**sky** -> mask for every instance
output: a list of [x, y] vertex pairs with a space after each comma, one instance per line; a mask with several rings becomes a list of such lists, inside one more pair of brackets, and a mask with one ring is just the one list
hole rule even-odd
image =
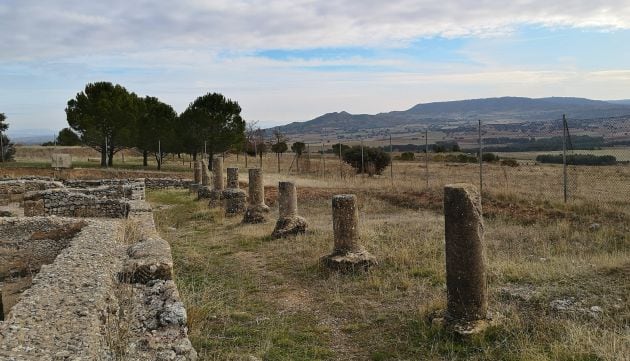
[[502, 96], [573, 96], [604, 100], [630, 98], [630, 0], [510, 0], [435, 0], [181, 0], [177, 1], [139, 0], [86, 1], [82, 0], [0, 0], [0, 113], [6, 114], [12, 132], [30, 129], [58, 130], [66, 126], [65, 105], [90, 82], [105, 81], [120, 84], [137, 94], [155, 96], [181, 113], [195, 98], [209, 92], [219, 92], [241, 104], [243, 117], [264, 127], [308, 120], [329, 112], [374, 113], [408, 109], [417, 103]]

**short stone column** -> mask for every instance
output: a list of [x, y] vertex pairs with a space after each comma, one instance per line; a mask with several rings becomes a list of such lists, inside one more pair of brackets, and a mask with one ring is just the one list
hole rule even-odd
[[228, 167], [227, 170], [227, 188], [239, 188], [239, 168], [235, 167]]
[[218, 191], [222, 191], [224, 189], [223, 166], [223, 158], [221, 157], [217, 157], [213, 159], [212, 173], [213, 171], [213, 189]]
[[208, 198], [210, 199], [209, 206], [214, 207], [222, 205], [224, 185], [223, 172], [223, 158], [219, 156], [220, 157], [215, 157], [212, 161], [212, 181], [213, 185], [212, 189], [209, 193]]
[[326, 266], [333, 269], [344, 271], [364, 270], [377, 263], [375, 257], [365, 250], [360, 244], [357, 201], [356, 196], [352, 194], [333, 195], [332, 202], [333, 223], [334, 237], [334, 248], [333, 253], [322, 258], [321, 262]]
[[298, 216], [297, 209], [297, 190], [295, 184], [292, 182], [279, 182], [278, 188], [279, 198], [279, 217], [272, 235], [273, 238], [280, 238], [305, 233], [307, 228], [307, 221], [302, 217]]
[[269, 211], [269, 207], [264, 202], [264, 189], [262, 168], [252, 168], [248, 170], [249, 174], [249, 203], [243, 219], [243, 223], [261, 223], [266, 221], [266, 215]]
[[193, 182], [189, 187], [189, 192], [193, 193], [197, 193], [201, 185], [202, 180], [201, 167], [200, 161], [194, 161], [193, 164]]
[[227, 188], [223, 192], [225, 215], [229, 217], [245, 213], [246, 208], [247, 196], [245, 191], [239, 188], [239, 168], [235, 167], [227, 167]]
[[201, 182], [197, 190], [198, 200], [210, 198], [211, 189], [209, 185], [210, 181], [210, 177], [207, 165], [207, 161], [201, 160], [200, 162], [199, 160], [200, 166]]
[[204, 186], [209, 186], [210, 182], [210, 173], [208, 169], [208, 165], [206, 161], [202, 159], [201, 164], [201, 170], [202, 178], [201, 185]]
[[476, 188], [469, 184], [452, 184], [444, 187], [445, 246], [446, 262], [447, 306], [445, 321], [452, 324], [463, 324], [486, 319], [488, 311], [487, 302], [486, 262], [483, 234], [483, 223], [480, 205], [480, 197]]

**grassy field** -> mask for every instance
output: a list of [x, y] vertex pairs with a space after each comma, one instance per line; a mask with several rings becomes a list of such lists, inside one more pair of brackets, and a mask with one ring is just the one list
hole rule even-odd
[[[433, 185], [421, 191], [423, 184], [389, 184], [390, 179], [345, 179], [292, 176], [299, 188], [300, 213], [310, 221], [309, 233], [292, 239], [272, 240], [270, 236], [278, 210], [271, 213], [269, 222], [259, 225], [242, 225], [239, 218], [224, 218], [220, 209], [211, 209], [184, 191], [149, 192], [148, 197], [154, 207], [154, 216], [162, 236], [172, 244], [177, 283], [188, 310], [190, 337], [202, 360], [617, 360], [628, 360], [630, 353], [630, 221], [628, 197], [618, 203], [611, 202], [563, 204], [525, 199], [515, 193], [491, 192], [484, 196], [489, 273], [490, 307], [497, 323], [483, 334], [470, 338], [457, 337], [430, 321], [445, 308], [444, 240], [440, 188]], [[318, 259], [332, 250], [331, 195], [346, 192], [353, 192], [359, 196], [362, 243], [379, 259], [379, 266], [364, 274], [341, 275], [319, 268]], [[276, 182], [284, 175], [266, 174], [267, 201], [275, 210]]]

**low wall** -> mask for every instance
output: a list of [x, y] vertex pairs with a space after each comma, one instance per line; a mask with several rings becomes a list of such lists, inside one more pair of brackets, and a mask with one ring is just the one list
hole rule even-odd
[[[125, 220], [116, 219], [26, 218], [0, 220], [0, 232], [5, 228], [22, 230], [6, 235], [8, 242], [54, 236], [44, 223], [52, 219], [56, 222], [83, 222], [82, 226], [64, 246], [51, 264], [41, 266], [40, 272], [33, 277], [31, 287], [23, 291], [18, 303], [13, 306], [4, 321], [0, 323], [0, 359], [9, 360], [197, 360], [197, 355], [187, 336], [187, 314], [173, 279], [173, 263], [169, 244], [159, 237], [154, 225], [150, 205], [142, 200], [131, 201], [129, 218]], [[126, 230], [137, 231], [137, 238], [128, 239]]]
[[129, 205], [127, 201], [120, 199], [97, 198], [96, 196], [87, 194], [80, 193], [64, 188], [33, 192], [29, 192], [24, 195], [24, 216], [47, 216], [51, 215], [73, 217], [96, 217], [119, 218], [126, 218], [129, 212]]
[[146, 189], [159, 189], [176, 188], [180, 188], [187, 189], [193, 183], [192, 179], [168, 178], [145, 178]]
[[49, 180], [33, 178], [28, 178], [24, 179], [14, 179], [0, 180], [0, 205], [4, 205], [15, 202], [22, 202], [25, 193], [32, 191], [37, 191], [58, 188], [62, 188], [63, 184], [59, 182]]

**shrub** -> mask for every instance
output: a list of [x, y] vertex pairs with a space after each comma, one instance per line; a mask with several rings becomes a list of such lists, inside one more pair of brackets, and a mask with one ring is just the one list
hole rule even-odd
[[409, 161], [414, 160], [414, 156], [415, 156], [413, 152], [403, 152], [400, 157], [401, 160], [405, 161]]
[[[390, 154], [379, 148], [371, 147], [363, 147], [363, 163], [364, 167], [363, 171], [371, 176], [375, 174], [382, 174], [383, 170], [391, 163], [391, 159]], [[343, 153], [343, 160], [354, 168], [358, 174], [362, 172], [362, 163], [361, 146], [354, 146]]]
[[514, 159], [509, 158], [507, 159], [503, 159], [501, 160], [501, 164], [502, 166], [517, 167], [519, 166], [519, 162]]
[[496, 154], [492, 153], [483, 153], [482, 157], [482, 161], [487, 162], [494, 162], [499, 160], [499, 158]]

